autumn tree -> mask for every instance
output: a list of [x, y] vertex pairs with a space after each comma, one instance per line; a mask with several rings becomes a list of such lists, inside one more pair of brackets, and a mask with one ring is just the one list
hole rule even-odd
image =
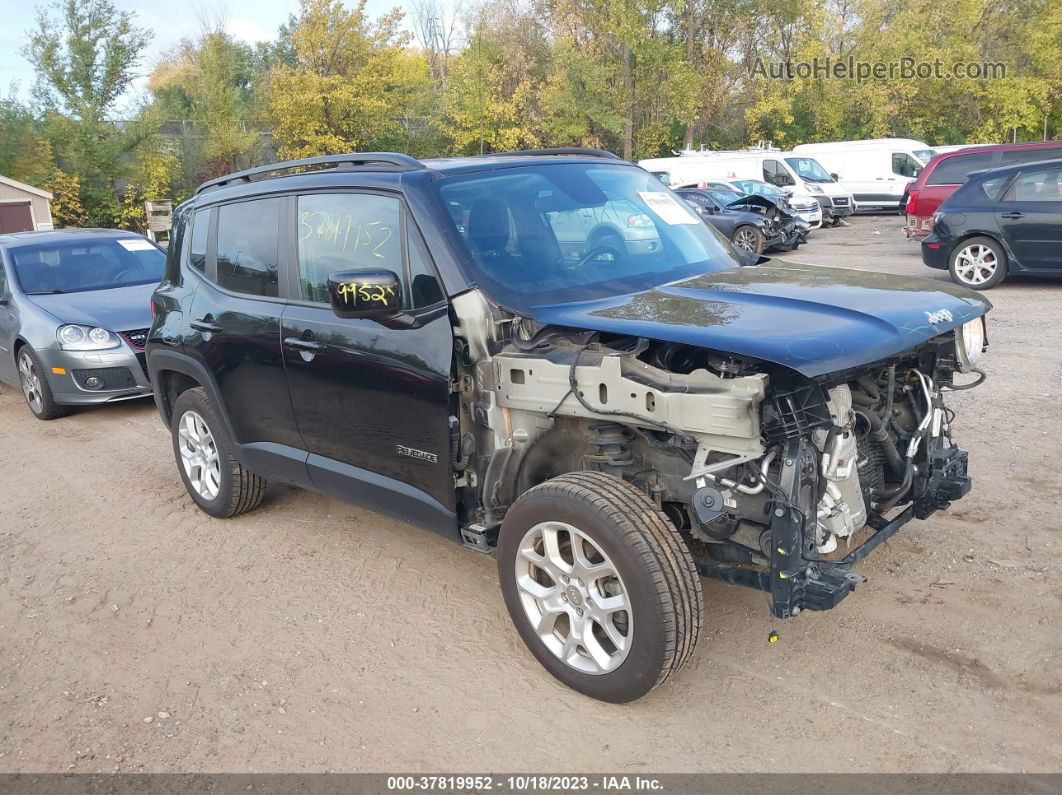
[[416, 121], [409, 118], [406, 109], [415, 107], [417, 95], [428, 91], [430, 86], [425, 58], [406, 49], [411, 37], [401, 30], [401, 13], [395, 12], [374, 21], [365, 15], [365, 0], [348, 10], [340, 0], [300, 0], [300, 11], [290, 35], [294, 64], [277, 63], [271, 75], [271, 105], [275, 138], [285, 159], [370, 148], [406, 149]]

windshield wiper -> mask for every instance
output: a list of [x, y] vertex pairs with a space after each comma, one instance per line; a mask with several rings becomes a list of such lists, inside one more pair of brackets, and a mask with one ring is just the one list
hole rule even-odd
[[27, 292], [26, 295], [30, 296], [43, 295], [65, 294], [66, 291], [57, 289], [48, 291]]

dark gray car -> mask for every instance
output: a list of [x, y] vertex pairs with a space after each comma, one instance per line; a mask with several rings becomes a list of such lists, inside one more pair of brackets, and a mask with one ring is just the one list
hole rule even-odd
[[163, 272], [166, 256], [156, 245], [137, 234], [113, 230], [77, 229], [0, 235], [0, 381], [21, 388], [32, 414], [45, 421], [64, 415], [70, 406], [110, 402], [152, 395], [142, 353], [151, 319], [150, 297]]

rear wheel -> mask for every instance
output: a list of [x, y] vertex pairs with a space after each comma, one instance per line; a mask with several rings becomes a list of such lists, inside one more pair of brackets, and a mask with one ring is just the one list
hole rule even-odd
[[27, 344], [20, 348], [17, 361], [20, 381], [26, 402], [33, 415], [41, 420], [48, 421], [64, 416], [69, 413], [69, 408], [56, 403], [42, 365], [34, 350]]
[[1007, 270], [1006, 255], [999, 243], [987, 237], [974, 237], [960, 243], [952, 253], [949, 271], [954, 282], [976, 290], [986, 290], [1002, 282], [1006, 276]]
[[561, 682], [587, 695], [619, 704], [640, 698], [679, 670], [692, 654], [700, 629], [703, 611], [701, 587], [692, 558], [677, 530], [642, 492], [618, 478], [592, 471], [566, 474], [536, 486], [521, 496], [507, 513], [499, 535], [498, 558], [501, 584], [507, 608], [523, 640], [542, 665]]
[[266, 482], [263, 478], [247, 469], [239, 462], [235, 454], [235, 445], [202, 387], [184, 391], [175, 401], [171, 429], [174, 453], [181, 477], [191, 497], [203, 511], [217, 518], [227, 518], [252, 510], [260, 504], [264, 495]]
[[763, 232], [754, 226], [748, 225], [743, 225], [734, 230], [731, 241], [736, 247], [741, 248], [756, 254], [761, 254], [764, 248], [765, 238]]

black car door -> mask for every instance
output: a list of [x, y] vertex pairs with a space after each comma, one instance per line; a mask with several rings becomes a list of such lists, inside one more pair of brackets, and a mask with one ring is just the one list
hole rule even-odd
[[193, 331], [185, 340], [185, 352], [204, 366], [213, 377], [218, 399], [226, 410], [236, 442], [241, 445], [250, 465], [264, 474], [306, 484], [305, 459], [287, 388], [281, 344], [280, 324], [285, 305], [279, 293], [280, 258], [286, 242], [287, 197], [269, 197], [237, 202], [196, 211], [188, 251], [189, 269], [203, 273], [190, 306], [189, 325]]
[[1062, 166], [1023, 171], [1010, 186], [997, 208], [996, 216], [1002, 233], [1021, 266], [1032, 269], [1062, 269]]
[[696, 190], [678, 192], [682, 197], [695, 205], [701, 218], [715, 228], [728, 239], [733, 234], [736, 224], [733, 216], [729, 211], [725, 210], [708, 195], [702, 191]]
[[[284, 356], [297, 424], [307, 450], [309, 474], [318, 490], [373, 507], [420, 525], [448, 533], [454, 532], [454, 496], [448, 419], [453, 338], [445, 299], [424, 245], [398, 195], [353, 191], [303, 194], [296, 198], [293, 250], [297, 269], [288, 284], [291, 300], [283, 319]], [[339, 319], [328, 306], [327, 279], [332, 271], [387, 268], [402, 279], [408, 321], [392, 328], [371, 319]]]

